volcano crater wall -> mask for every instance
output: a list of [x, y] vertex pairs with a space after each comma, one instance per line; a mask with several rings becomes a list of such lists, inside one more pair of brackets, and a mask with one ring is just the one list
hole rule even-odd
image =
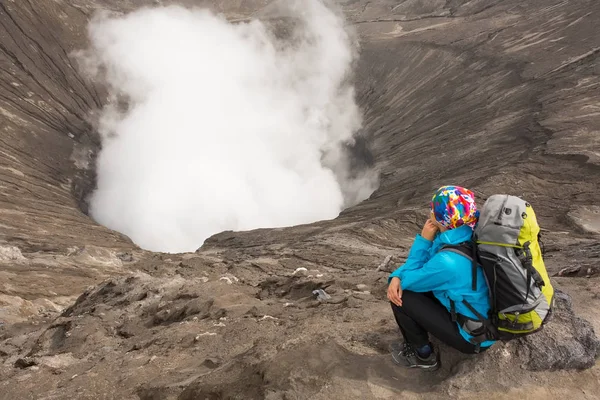
[[[376, 217], [395, 212], [405, 199], [421, 199], [440, 184], [451, 181], [464, 183], [487, 195], [486, 184], [491, 180], [494, 190], [503, 184], [508, 189], [518, 164], [524, 180], [532, 180], [534, 175], [548, 184], [543, 188], [548, 191], [554, 182], [569, 182], [564, 196], [574, 198], [575, 205], [586, 206], [596, 188], [594, 133], [597, 129], [596, 96], [598, 49], [588, 31], [593, 24], [595, 2], [578, 1], [571, 6], [533, 2], [528, 7], [510, 2], [454, 2], [444, 6], [433, 2], [435, 11], [421, 14], [421, 8], [384, 2], [342, 2], [348, 20], [359, 34], [361, 50], [355, 73], [357, 100], [365, 116], [362, 130], [363, 158], [375, 163], [383, 179], [371, 199], [345, 213]], [[81, 76], [73, 52], [87, 47], [86, 23], [99, 9], [126, 11], [155, 3], [139, 1], [99, 4], [91, 1], [68, 4], [59, 1], [36, 7], [28, 2], [2, 4], [2, 110], [3, 148], [1, 157], [3, 238], [34, 251], [35, 247], [60, 249], [92, 242], [99, 246], [132, 246], [126, 238], [96, 225], [86, 217], [86, 197], [94, 188], [94, 161], [100, 145], [93, 118], [107, 99], [104, 89]], [[176, 4], [207, 6], [240, 21], [251, 14], [270, 17], [270, 8], [260, 2], [228, 3], [219, 6], [206, 2], [185, 2]], [[541, 206], [541, 215], [550, 219], [546, 224], [563, 222], [566, 209], [549, 213]], [[536, 196], [532, 182], [524, 182], [522, 195]], [[585, 188], [578, 189], [576, 178], [587, 174]]]

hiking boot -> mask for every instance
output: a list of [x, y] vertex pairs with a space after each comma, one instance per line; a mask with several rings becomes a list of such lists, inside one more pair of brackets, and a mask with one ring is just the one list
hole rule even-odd
[[433, 371], [437, 370], [440, 365], [437, 354], [433, 348], [428, 357], [420, 357], [414, 347], [407, 343], [396, 343], [391, 346], [391, 352], [393, 360], [396, 364], [409, 368], [418, 368]]

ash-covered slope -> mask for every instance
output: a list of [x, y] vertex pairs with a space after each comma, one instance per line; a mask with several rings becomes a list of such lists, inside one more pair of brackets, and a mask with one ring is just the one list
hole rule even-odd
[[[593, 366], [600, 320], [594, 311], [598, 306], [598, 208], [600, 104], [600, 43], [595, 31], [600, 22], [600, 4], [594, 1], [340, 1], [362, 40], [355, 81], [365, 121], [356, 155], [358, 162], [371, 162], [381, 170], [381, 187], [366, 201], [343, 212], [338, 219], [299, 227], [214, 235], [196, 254], [166, 256], [139, 251], [128, 239], [95, 224], [85, 214], [84, 197], [94, 185], [93, 161], [99, 146], [92, 116], [105, 101], [105, 89], [81, 78], [69, 53], [86, 46], [85, 25], [97, 8], [128, 11], [151, 1], [104, 2], [80, 0], [36, 3], [29, 1], [0, 3], [0, 141], [0, 321], [0, 398], [181, 398], [303, 399], [308, 398], [473, 398], [484, 393], [491, 398], [596, 398], [599, 387], [599, 367], [575, 373], [571, 369]], [[556, 286], [572, 296], [575, 311], [592, 323], [573, 317], [568, 297], [559, 297], [560, 312], [546, 332], [523, 343], [500, 345], [480, 359], [466, 360], [450, 351], [444, 353], [444, 368], [434, 376], [399, 370], [389, 362], [385, 348], [397, 335], [384, 294], [387, 273], [376, 268], [388, 259], [387, 269], [401, 262], [422, 220], [430, 191], [447, 182], [475, 188], [481, 201], [494, 192], [506, 192], [525, 197], [533, 203], [545, 232], [548, 268], [554, 274], [569, 266], [571, 270], [553, 278]], [[199, 2], [190, 0], [180, 3], [212, 6], [238, 21], [250, 17], [275, 18], [266, 1]], [[333, 297], [325, 304], [315, 300], [311, 290], [323, 288]], [[117, 276], [87, 291], [72, 305], [85, 287], [109, 276]]]

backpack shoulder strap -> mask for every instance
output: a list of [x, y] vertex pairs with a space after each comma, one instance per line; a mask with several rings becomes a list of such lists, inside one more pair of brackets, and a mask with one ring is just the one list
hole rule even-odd
[[477, 290], [477, 269], [478, 265], [477, 260], [477, 250], [476, 245], [474, 241], [470, 241], [455, 245], [445, 245], [438, 251], [440, 252], [444, 251], [456, 253], [462, 255], [470, 260], [472, 264], [472, 290], [475, 291]]
[[465, 245], [463, 244], [459, 244], [461, 245], [445, 245], [438, 251], [440, 252], [444, 251], [449, 252], [451, 252], [462, 255], [469, 259], [469, 260], [473, 261], [472, 254], [472, 250]]

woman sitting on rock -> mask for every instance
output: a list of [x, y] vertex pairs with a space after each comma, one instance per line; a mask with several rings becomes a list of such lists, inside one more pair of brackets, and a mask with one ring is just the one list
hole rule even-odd
[[404, 343], [392, 347], [392, 355], [395, 362], [406, 367], [436, 370], [439, 365], [439, 358], [430, 342], [429, 333], [450, 346], [464, 353], [475, 353], [489, 348], [495, 341], [486, 340], [478, 346], [469, 342], [472, 337], [464, 328], [470, 326], [469, 332], [476, 334], [484, 329], [476, 317], [461, 301], [466, 300], [482, 315], [487, 316], [490, 308], [487, 285], [482, 270], [478, 268], [477, 286], [475, 292], [472, 287], [472, 262], [462, 254], [450, 251], [438, 252], [444, 245], [457, 245], [470, 241], [479, 216], [472, 191], [457, 186], [444, 186], [434, 195], [431, 204], [431, 216], [425, 224], [420, 235], [417, 235], [405, 263], [390, 275], [387, 295], [392, 304], [393, 313], [404, 338]]

